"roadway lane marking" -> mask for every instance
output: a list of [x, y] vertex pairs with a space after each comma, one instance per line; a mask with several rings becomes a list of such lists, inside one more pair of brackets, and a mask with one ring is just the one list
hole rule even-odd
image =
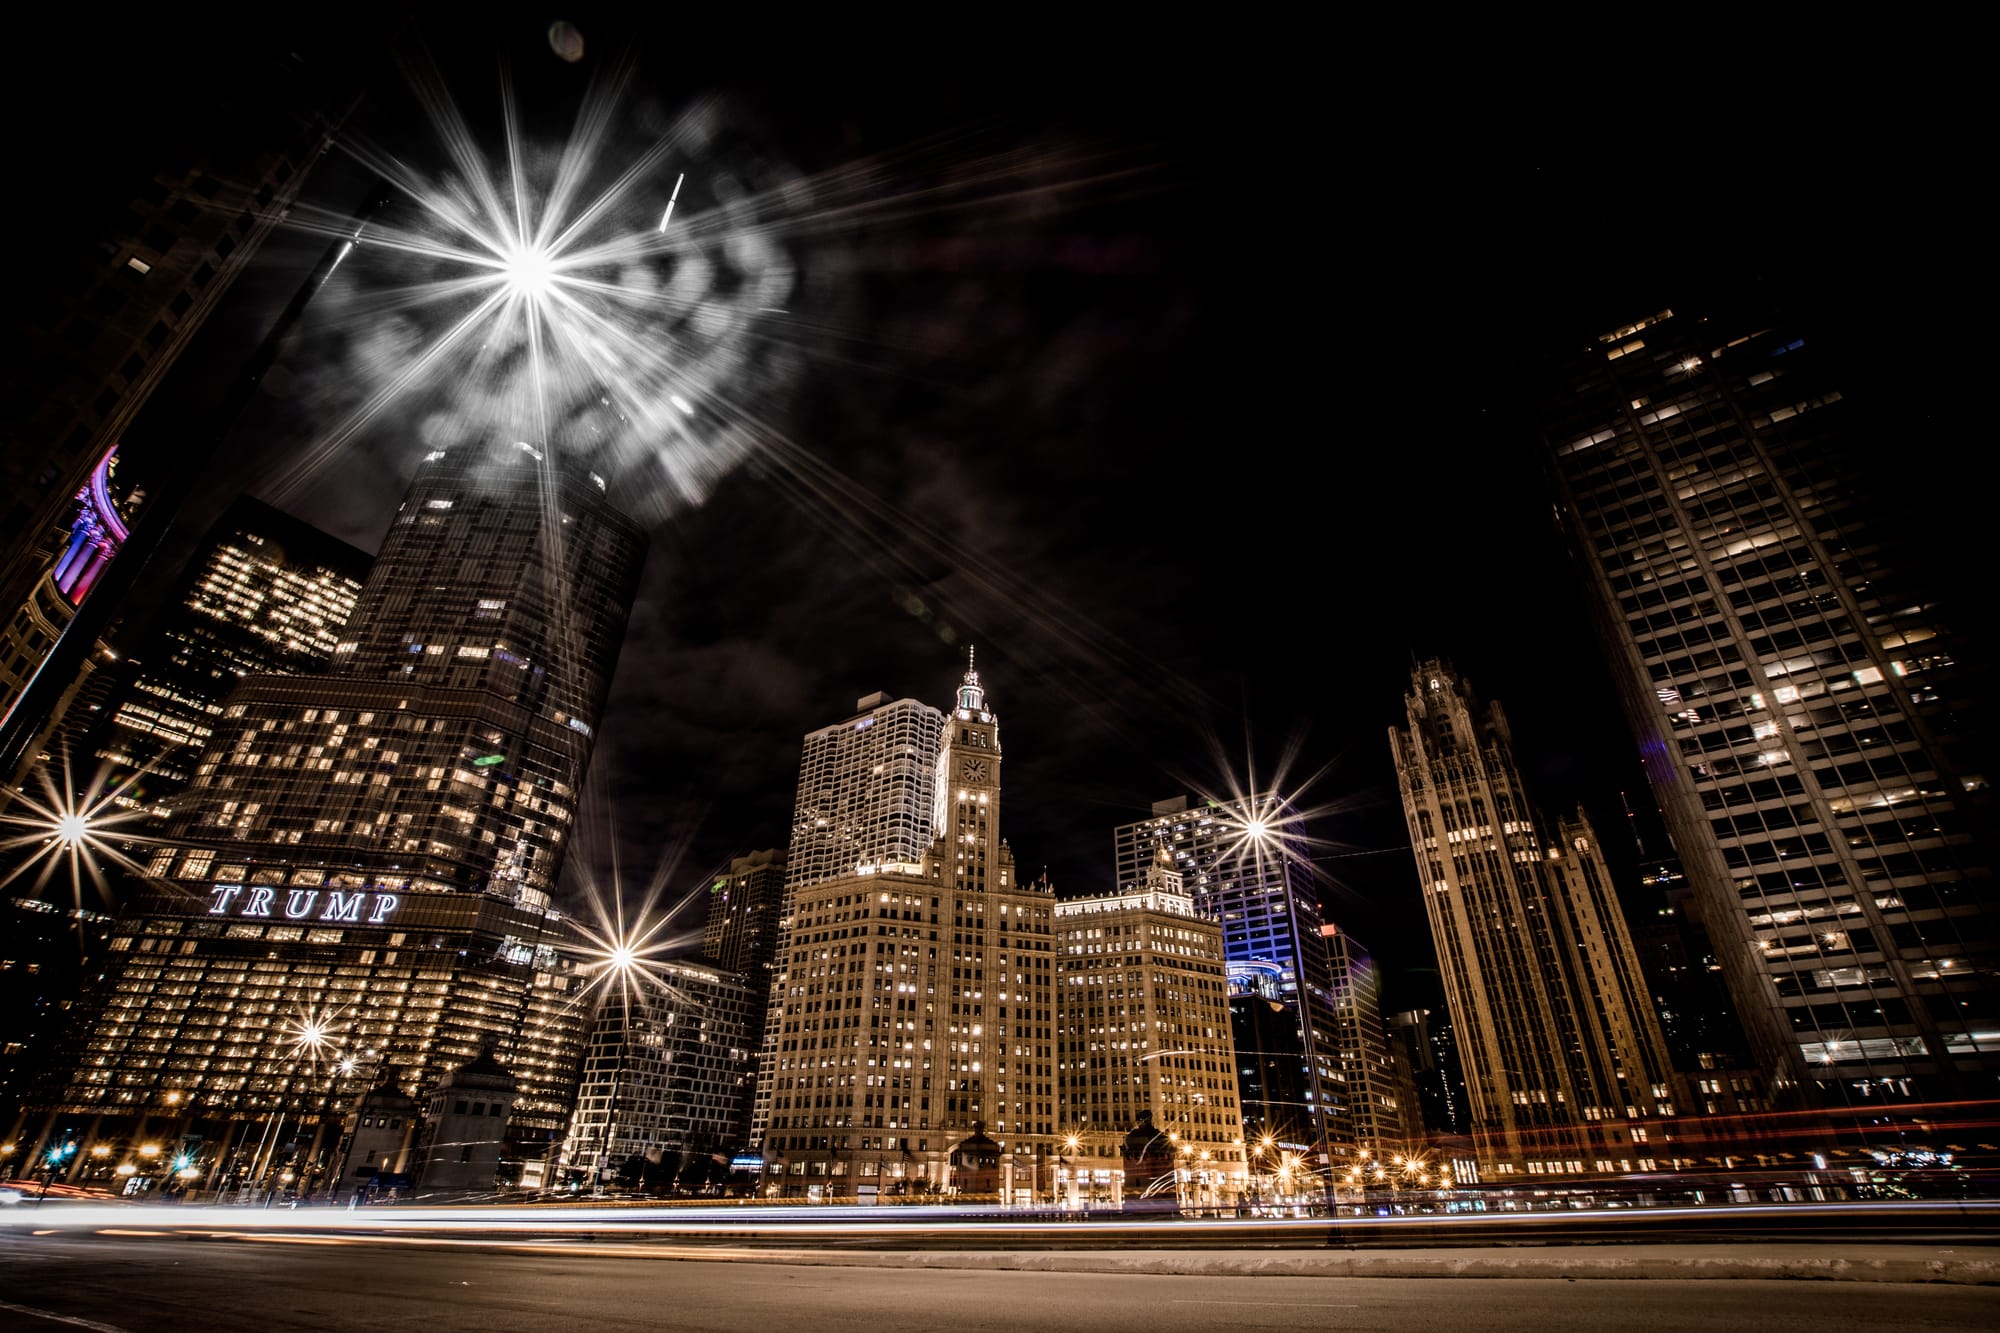
[[90, 1330], [96, 1333], [129, 1333], [126, 1329], [119, 1326], [12, 1303], [0, 1299], [0, 1309], [48, 1321]]

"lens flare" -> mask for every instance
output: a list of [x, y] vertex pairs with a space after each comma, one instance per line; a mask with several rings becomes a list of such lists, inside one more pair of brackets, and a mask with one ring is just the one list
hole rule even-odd
[[0, 838], [0, 857], [6, 857], [0, 889], [33, 872], [30, 893], [39, 898], [55, 873], [66, 869], [75, 907], [87, 907], [84, 886], [88, 881], [96, 891], [95, 907], [116, 905], [105, 870], [111, 868], [140, 877], [146, 870], [128, 856], [125, 849], [155, 841], [132, 833], [128, 826], [146, 815], [146, 810], [128, 793], [147, 774], [145, 769], [108, 788], [109, 767], [104, 768], [79, 792], [66, 758], [58, 771], [54, 764], [42, 764], [35, 773], [43, 792], [39, 798], [24, 789], [15, 793], [16, 808], [0, 818], [0, 827], [11, 832]]

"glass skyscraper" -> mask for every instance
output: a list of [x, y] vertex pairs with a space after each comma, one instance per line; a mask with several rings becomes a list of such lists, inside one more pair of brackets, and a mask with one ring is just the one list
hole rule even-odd
[[[604, 478], [521, 444], [434, 450], [419, 468], [324, 675], [252, 675], [230, 696], [179, 810], [152, 856], [146, 889], [116, 927], [84, 1032], [46, 1100], [48, 1134], [62, 1117], [85, 1117], [91, 1134], [168, 1119], [222, 1147], [205, 1165], [212, 1181], [230, 1180], [252, 1120], [312, 1126], [317, 1156], [345, 1093], [367, 1085], [369, 1069], [395, 1067], [412, 1097], [490, 1047], [518, 1082], [507, 1133], [520, 1155], [544, 1153], [565, 1128], [589, 1013], [580, 1008], [579, 936], [550, 903], [645, 547], [643, 532], [609, 503]], [[327, 1063], [339, 1053], [363, 1064], [351, 1087], [332, 1081]]]
[[1327, 1155], [1327, 1169], [1355, 1153], [1358, 1143], [1348, 1106], [1338, 1040], [1341, 1028], [1335, 982], [1307, 851], [1290, 810], [1269, 796], [1255, 794], [1225, 801], [1177, 797], [1154, 803], [1152, 817], [1114, 829], [1114, 861], [1120, 893], [1140, 891], [1160, 848], [1167, 848], [1199, 912], [1220, 921], [1231, 986], [1286, 1004], [1299, 1024], [1299, 1048], [1307, 1065], [1300, 1080], [1303, 1105], [1282, 1109], [1265, 1100], [1266, 1111], [1288, 1139], [1309, 1143]]
[[175, 798], [191, 779], [223, 712], [223, 700], [246, 677], [258, 674], [311, 674], [325, 668], [353, 611], [370, 562], [365, 553], [249, 496], [237, 499], [207, 533], [156, 626], [115, 667], [115, 682], [84, 731], [85, 745], [73, 758], [73, 780], [82, 781], [99, 762], [108, 765], [106, 789], [117, 792], [115, 803], [163, 822], [172, 816]]
[[1925, 476], [1916, 407], [1854, 397], [1836, 358], [1783, 311], [1663, 309], [1596, 335], [1563, 360], [1541, 422], [1561, 513], [1648, 776], [1762, 1072], [1779, 1099], [1841, 1106], [1992, 1097], [2000, 1064], [2000, 1022], [1991, 844], [1989, 673], [1971, 638], [1973, 608], [1957, 605], [1913, 477]]

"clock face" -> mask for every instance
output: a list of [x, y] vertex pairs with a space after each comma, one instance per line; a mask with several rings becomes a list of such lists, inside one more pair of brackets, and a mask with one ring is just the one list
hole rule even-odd
[[969, 758], [962, 761], [959, 769], [961, 777], [967, 781], [984, 783], [988, 778], [989, 770], [986, 760], [979, 758]]

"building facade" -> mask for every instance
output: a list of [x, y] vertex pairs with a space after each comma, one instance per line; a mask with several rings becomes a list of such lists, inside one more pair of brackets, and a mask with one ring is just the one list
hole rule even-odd
[[[944, 727], [944, 713], [914, 699], [892, 700], [882, 691], [858, 699], [854, 715], [805, 735], [774, 954], [786, 956], [795, 895], [799, 889], [860, 872], [918, 865], [931, 848], [937, 821], [938, 766]], [[783, 1021], [784, 989], [774, 976], [767, 1007], [750, 1134], [751, 1149], [763, 1147], [771, 1110], [769, 1091], [777, 1028]]]
[[997, 722], [976, 671], [967, 670], [936, 761], [939, 789], [937, 836], [926, 854], [912, 866], [864, 863], [840, 877], [795, 886], [770, 1027], [775, 1058], [766, 1157], [769, 1187], [792, 1196], [841, 1197], [950, 1191], [952, 1149], [984, 1128], [997, 1146], [999, 1191], [1010, 1201], [1052, 1191], [1056, 1119], [1053, 894], [1045, 885], [1020, 885], [1011, 852], [1000, 836], [1001, 752]]
[[1381, 1012], [1379, 972], [1371, 954], [1352, 936], [1330, 923], [1322, 927], [1334, 980], [1332, 1044], [1342, 1083], [1339, 1107], [1355, 1150], [1356, 1166], [1404, 1151], [1418, 1135], [1411, 1130]]
[[[507, 1130], [518, 1155], [542, 1155], [565, 1129], [589, 1015], [578, 1008], [584, 943], [548, 897], [564, 852], [644, 548], [642, 532], [608, 503], [601, 478], [518, 445], [433, 451], [419, 469], [324, 676], [250, 676], [230, 696], [183, 803], [152, 855], [146, 890], [118, 922], [75, 1048], [43, 1098], [45, 1135], [62, 1123], [96, 1135], [158, 1116], [168, 1096], [184, 1124], [201, 1121], [209, 1144], [238, 1142], [253, 1121], [338, 1124], [346, 1086], [320, 1086], [325, 1057], [351, 1057], [365, 1086], [371, 1063], [396, 1066], [421, 1101], [442, 1074], [490, 1048], [518, 1082]], [[224, 1175], [240, 1166], [226, 1151], [210, 1168]]]
[[1323, 920], [1312, 882], [1312, 867], [1294, 812], [1272, 795], [1256, 794], [1225, 801], [1178, 797], [1154, 803], [1152, 816], [1114, 830], [1114, 861], [1120, 893], [1142, 886], [1160, 847], [1168, 850], [1200, 913], [1220, 921], [1233, 984], [1286, 1004], [1292, 1010], [1306, 1064], [1302, 1104], [1289, 1108], [1290, 1137], [1310, 1143], [1320, 1169], [1331, 1169], [1354, 1156], [1353, 1127], [1343, 1113], [1334, 976], [1322, 931]]
[[[1219, 923], [1199, 915], [1164, 847], [1140, 891], [1067, 899], [1055, 904], [1058, 1119], [1066, 1159], [1059, 1164], [1057, 1187], [1072, 1202], [1103, 1195], [1120, 1160], [1123, 1137], [1145, 1111], [1174, 1145], [1177, 1157], [1170, 1192], [1208, 1204], [1234, 1203], [1245, 1185], [1244, 1118], [1239, 1099], [1227, 969]], [[1122, 1180], [1118, 1189], [1125, 1196], [1142, 1196], [1163, 1182]]]
[[1482, 1178], [1489, 1182], [1553, 1175], [1653, 1169], [1673, 1154], [1665, 1142], [1677, 1100], [1676, 1079], [1625, 921], [1593, 830], [1583, 814], [1551, 824], [1533, 807], [1515, 759], [1510, 731], [1498, 704], [1484, 708], [1449, 665], [1434, 661], [1418, 665], [1405, 701], [1408, 726], [1389, 733], [1411, 840], [1466, 1081]]
[[599, 1183], [635, 1156], [657, 1164], [695, 1154], [726, 1152], [736, 1146], [751, 1082], [755, 1044], [753, 1020], [762, 995], [737, 974], [694, 963], [647, 963], [643, 974], [603, 997], [592, 1030], [562, 1155], [562, 1171]]
[[787, 860], [784, 849], [768, 849], [733, 859], [726, 874], [717, 877], [711, 885], [703, 935], [702, 956], [719, 968], [749, 978], [767, 978], [777, 947]]
[[123, 830], [156, 832], [173, 816], [176, 797], [192, 779], [222, 715], [224, 698], [249, 675], [308, 675], [325, 669], [354, 610], [370, 561], [364, 553], [247, 495], [237, 499], [206, 534], [161, 618], [117, 665], [113, 684], [86, 730], [74, 777], [104, 764], [103, 780], [115, 806], [145, 817], [120, 826]]
[[1969, 606], [1957, 606], [1910, 478], [1923, 475], [1892, 442], [1911, 428], [1905, 405], [1854, 400], [1822, 346], [1782, 312], [1661, 311], [1605, 333], [1561, 367], [1543, 429], [1564, 525], [1651, 785], [1765, 1080], [1780, 1102], [1836, 1106], [1993, 1097], [2000, 1056], [1990, 776], [1991, 696]]

